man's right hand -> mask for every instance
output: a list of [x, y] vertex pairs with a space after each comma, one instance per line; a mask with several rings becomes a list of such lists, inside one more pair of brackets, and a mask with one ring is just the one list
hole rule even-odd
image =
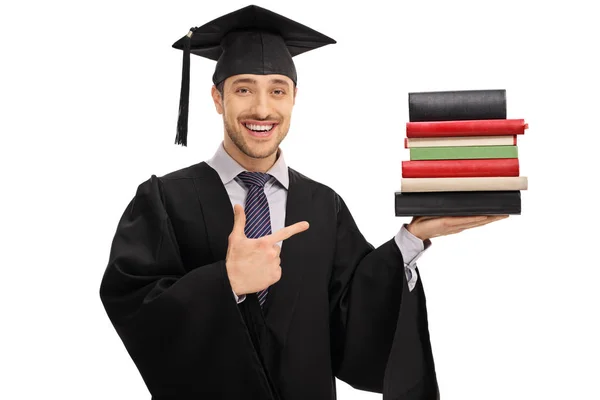
[[299, 222], [284, 228], [272, 234], [255, 239], [247, 238], [244, 232], [246, 217], [242, 206], [237, 203], [234, 207], [234, 225], [228, 240], [228, 246], [226, 258], [226, 267], [231, 286], [235, 294], [239, 296], [249, 293], [256, 293], [279, 281], [282, 273], [279, 256], [281, 248], [277, 243], [308, 229], [309, 225], [307, 221]]

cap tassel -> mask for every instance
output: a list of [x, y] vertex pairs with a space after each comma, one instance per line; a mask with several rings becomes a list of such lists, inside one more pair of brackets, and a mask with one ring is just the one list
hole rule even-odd
[[183, 59], [182, 76], [179, 111], [175, 144], [180, 144], [187, 147], [188, 110], [189, 108], [189, 92], [190, 70], [190, 59], [191, 37], [197, 28], [191, 28], [187, 35], [183, 39]]

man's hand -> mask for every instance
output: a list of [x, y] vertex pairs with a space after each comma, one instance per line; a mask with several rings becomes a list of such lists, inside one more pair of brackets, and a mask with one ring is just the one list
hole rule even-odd
[[239, 296], [249, 293], [254, 293], [264, 289], [277, 282], [281, 277], [280, 254], [281, 248], [277, 243], [308, 229], [308, 222], [303, 221], [284, 228], [272, 234], [255, 239], [247, 238], [244, 232], [246, 217], [242, 206], [237, 203], [234, 207], [234, 225], [228, 240], [228, 246], [226, 258], [226, 267], [231, 286], [235, 294]]
[[422, 216], [414, 217], [410, 224], [407, 226], [407, 230], [415, 236], [422, 240], [458, 233], [464, 230], [488, 224], [492, 222], [507, 218], [509, 215], [495, 215], [491, 216], [474, 216], [464, 217], [460, 216], [432, 217]]

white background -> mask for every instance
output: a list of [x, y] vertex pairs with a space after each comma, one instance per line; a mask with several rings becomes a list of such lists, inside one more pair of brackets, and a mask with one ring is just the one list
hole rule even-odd
[[[362, 232], [376, 247], [391, 238], [408, 218], [394, 217], [393, 194], [399, 187], [402, 160], [409, 159], [403, 143], [409, 91], [506, 88], [509, 118], [525, 118], [531, 127], [519, 141], [520, 174], [529, 178], [529, 189], [522, 193], [523, 215], [436, 240], [419, 262], [428, 301], [431, 337], [443, 399], [531, 399], [600, 398], [597, 382], [600, 371], [598, 268], [598, 123], [598, 24], [589, 2], [478, 1], [394, 2], [373, 0], [365, 3], [265, 1], [257, 4], [301, 22], [336, 39], [339, 43], [295, 57], [300, 87], [289, 135], [282, 145], [289, 166], [335, 189], [347, 202]], [[2, 196], [1, 321], [1, 399], [81, 399], [148, 400], [149, 394], [102, 308], [98, 292], [118, 218], [142, 181], [210, 158], [223, 137], [221, 117], [215, 112], [209, 95], [214, 62], [193, 56], [189, 147], [174, 145], [181, 74], [181, 52], [170, 47], [192, 27], [249, 4], [236, 1], [136, 1], [69, 2], [59, 1], [4, 2], [0, 11], [1, 60], [0, 64]], [[358, 391], [339, 381], [339, 399], [379, 399], [382, 395]]]

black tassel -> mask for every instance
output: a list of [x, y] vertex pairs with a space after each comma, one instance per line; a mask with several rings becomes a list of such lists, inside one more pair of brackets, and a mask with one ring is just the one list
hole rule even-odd
[[191, 37], [196, 28], [191, 28], [187, 35], [183, 39], [183, 62], [181, 87], [180, 100], [176, 139], [174, 144], [181, 144], [187, 147], [188, 110], [189, 108], [189, 92], [190, 70], [190, 57]]

